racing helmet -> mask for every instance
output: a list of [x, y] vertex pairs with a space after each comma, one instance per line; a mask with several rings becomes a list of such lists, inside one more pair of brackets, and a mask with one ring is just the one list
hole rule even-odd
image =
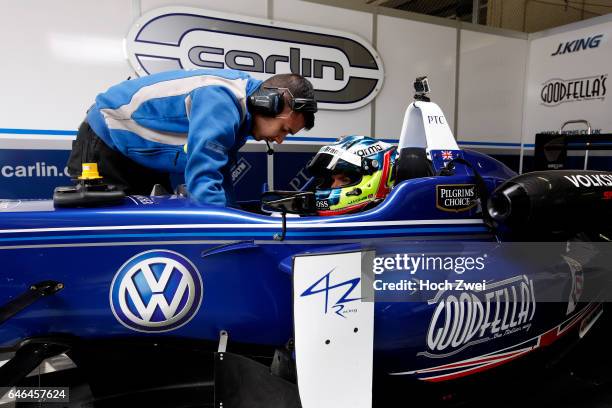
[[[396, 146], [365, 136], [351, 135], [343, 137], [332, 144], [323, 146], [307, 165], [307, 169], [311, 175], [317, 179], [315, 193], [317, 214], [322, 216], [348, 214], [370, 208], [383, 200], [390, 191], [394, 183], [394, 168], [397, 156]], [[340, 186], [335, 185], [334, 180], [340, 175], [344, 183]]]

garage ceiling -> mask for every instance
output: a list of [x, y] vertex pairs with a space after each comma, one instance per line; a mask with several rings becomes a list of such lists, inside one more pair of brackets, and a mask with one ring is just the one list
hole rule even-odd
[[[472, 21], [472, 12], [474, 4], [474, 0], [360, 0], [368, 5], [385, 7], [394, 9], [407, 11], [445, 18], [457, 18], [467, 21]], [[481, 1], [486, 8], [487, 1]]]

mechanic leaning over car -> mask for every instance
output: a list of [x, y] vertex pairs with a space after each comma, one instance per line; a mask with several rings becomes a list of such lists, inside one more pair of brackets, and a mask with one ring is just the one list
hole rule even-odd
[[156, 183], [171, 191], [170, 173], [184, 173], [187, 190], [192, 197], [201, 203], [223, 206], [232, 204], [235, 198], [229, 169], [237, 160], [237, 153], [250, 134], [258, 141], [282, 143], [288, 134], [295, 134], [303, 128], [310, 129], [314, 126], [314, 113], [318, 110], [312, 84], [302, 76], [295, 74], [278, 74], [262, 82], [243, 72], [232, 70], [199, 69], [164, 72], [121, 82], [97, 96], [78, 132], [68, 163], [69, 174], [74, 177], [81, 174], [81, 163], [96, 163], [106, 182], [124, 189], [127, 194], [149, 194]]

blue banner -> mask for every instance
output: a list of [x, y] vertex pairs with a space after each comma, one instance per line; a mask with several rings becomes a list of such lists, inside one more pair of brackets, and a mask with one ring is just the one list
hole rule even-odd
[[[0, 199], [50, 199], [56, 187], [60, 186], [73, 185], [67, 174], [66, 164], [70, 153], [68, 150], [36, 150], [14, 149], [0, 149]], [[231, 172], [238, 200], [248, 200], [259, 199], [263, 184], [267, 179], [267, 161], [265, 153], [249, 153], [241, 153], [236, 165]], [[173, 175], [172, 180], [175, 186], [184, 182], [184, 177], [180, 175]]]
[[63, 185], [71, 185], [70, 179], [66, 174], [67, 169], [65, 168], [70, 151], [64, 150], [32, 150], [10, 149], [0, 149], [0, 198], [7, 199], [25, 198], [32, 199], [51, 198], [55, 187]]

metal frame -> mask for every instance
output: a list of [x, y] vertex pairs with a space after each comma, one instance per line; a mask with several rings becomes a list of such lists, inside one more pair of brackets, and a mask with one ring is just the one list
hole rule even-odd
[[527, 99], [528, 89], [527, 90], [528, 84], [527, 78], [529, 77], [530, 67], [530, 40], [527, 40], [527, 54], [525, 60], [525, 66], [524, 73], [522, 102], [521, 125], [521, 135], [519, 151], [519, 166], [518, 173], [521, 174], [523, 173], [523, 169], [525, 152], [525, 134], [526, 110], [525, 108]]
[[[579, 120], [571, 120], [564, 122], [559, 131], [559, 134], [562, 135], [563, 133], [563, 129], [564, 129], [566, 125], [573, 124], [585, 124], [587, 127], [587, 135], [590, 136], [592, 131], [592, 128], [590, 124], [587, 120], [581, 119], [577, 119]], [[584, 170], [587, 170], [588, 164], [589, 154], [589, 150], [590, 142], [586, 142], [586, 146], [584, 162]]]

